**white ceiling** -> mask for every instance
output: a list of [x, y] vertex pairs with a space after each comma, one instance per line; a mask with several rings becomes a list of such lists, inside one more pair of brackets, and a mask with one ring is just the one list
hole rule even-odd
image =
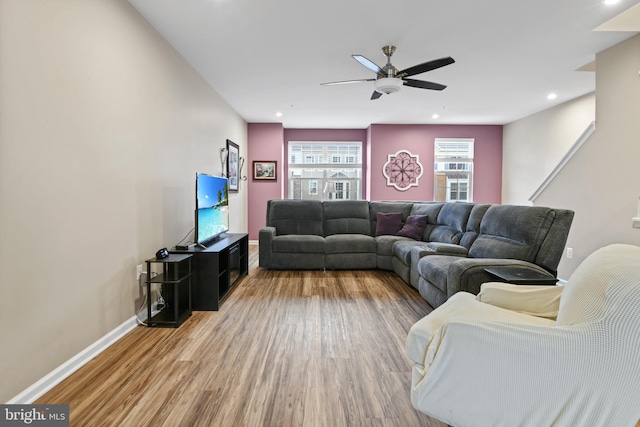
[[[607, 6], [600, 0], [540, 0], [527, 2], [510, 0], [402, 0], [398, 1], [364, 0], [128, 0], [248, 123], [282, 122], [286, 128], [364, 128], [379, 123], [504, 124], [593, 91], [596, 85], [593, 72], [576, 70], [595, 60], [596, 53], [635, 34], [640, 25], [631, 26], [624, 20], [624, 31], [616, 31], [615, 22], [603, 31], [592, 31], [629, 8], [638, 16], [640, 0], [621, 0], [619, 4]], [[445, 56], [454, 57], [455, 64], [412, 77], [446, 84], [447, 88], [442, 92], [405, 87], [400, 92], [370, 101], [374, 82], [322, 87], [323, 82], [372, 78], [376, 76], [350, 57], [358, 53], [382, 66], [386, 63], [381, 47], [388, 44], [398, 46], [391, 62], [400, 69]], [[558, 94], [557, 99], [550, 101], [545, 98], [550, 91]], [[274, 116], [279, 110], [283, 117]]]

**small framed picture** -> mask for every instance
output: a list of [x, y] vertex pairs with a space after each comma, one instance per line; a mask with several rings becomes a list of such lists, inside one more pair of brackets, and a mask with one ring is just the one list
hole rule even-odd
[[253, 180], [277, 180], [277, 161], [253, 161]]
[[239, 169], [239, 146], [231, 141], [227, 139], [227, 148], [228, 152], [227, 163], [227, 174], [229, 187], [229, 191], [233, 192], [237, 192], [239, 188], [239, 175], [238, 177]]

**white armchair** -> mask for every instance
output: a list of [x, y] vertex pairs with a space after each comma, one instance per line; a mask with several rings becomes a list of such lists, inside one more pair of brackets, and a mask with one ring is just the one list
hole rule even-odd
[[412, 327], [407, 338], [407, 354], [413, 361], [411, 400], [416, 409], [453, 426], [509, 426], [635, 426], [640, 419], [640, 247], [618, 244], [605, 247], [593, 253], [578, 267], [565, 286], [527, 286], [492, 283], [484, 284], [479, 296], [460, 291]]

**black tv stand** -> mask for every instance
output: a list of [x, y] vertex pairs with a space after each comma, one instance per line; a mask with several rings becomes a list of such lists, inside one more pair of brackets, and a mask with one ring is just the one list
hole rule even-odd
[[197, 311], [217, 311], [224, 299], [243, 276], [248, 274], [248, 235], [244, 233], [226, 233], [207, 243], [206, 247], [195, 246], [185, 250], [172, 250], [171, 253], [184, 254], [192, 254], [192, 310]]

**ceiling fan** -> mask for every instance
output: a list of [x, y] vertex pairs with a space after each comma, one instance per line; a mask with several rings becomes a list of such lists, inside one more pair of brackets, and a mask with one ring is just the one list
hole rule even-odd
[[380, 67], [372, 61], [361, 55], [352, 55], [353, 58], [366, 68], [373, 72], [377, 75], [375, 79], [364, 79], [322, 83], [324, 86], [374, 81], [375, 89], [371, 97], [371, 101], [380, 98], [384, 93], [389, 94], [398, 92], [403, 85], [417, 88], [435, 90], [442, 90], [446, 88], [446, 85], [432, 82], [407, 78], [408, 77], [419, 74], [449, 65], [455, 62], [452, 57], [445, 57], [425, 62], [400, 71], [392, 65], [390, 60], [396, 49], [396, 46], [384, 46], [382, 50], [388, 61], [384, 67]]

